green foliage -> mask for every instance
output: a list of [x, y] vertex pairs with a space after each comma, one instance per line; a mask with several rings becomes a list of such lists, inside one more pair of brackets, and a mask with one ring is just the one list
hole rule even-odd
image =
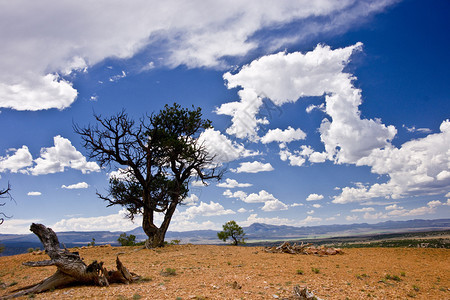
[[296, 273], [299, 275], [303, 275], [304, 273], [304, 271], [300, 269], [296, 270]]
[[181, 241], [182, 240], [173, 239], [175, 240], [171, 240], [170, 244], [173, 245], [179, 245]]
[[121, 245], [122, 246], [132, 246], [136, 245], [135, 238], [136, 240], [136, 236], [131, 234], [128, 237], [126, 233], [122, 233], [117, 240]]
[[2, 245], [0, 245], [0, 252], [1, 254], [4, 250], [6, 248]]
[[162, 276], [175, 276], [176, 274], [176, 270], [172, 268], [166, 268], [166, 269], [161, 271], [160, 274]]
[[88, 246], [95, 246], [95, 238], [92, 238], [92, 241], [88, 243]]
[[387, 280], [391, 280], [399, 282], [401, 281], [401, 278], [397, 275], [393, 275], [387, 274], [386, 276], [385, 274], [385, 279]]
[[225, 243], [227, 239], [231, 238], [232, 240], [232, 245], [244, 244], [245, 242], [245, 237], [244, 239], [245, 234], [242, 228], [233, 220], [232, 220], [223, 225], [223, 231], [217, 233], [218, 238], [224, 241]]
[[317, 268], [312, 267], [311, 269], [313, 273], [318, 274], [320, 273], [320, 270]]

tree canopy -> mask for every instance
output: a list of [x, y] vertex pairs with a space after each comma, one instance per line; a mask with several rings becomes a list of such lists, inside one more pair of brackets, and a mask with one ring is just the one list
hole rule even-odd
[[245, 234], [242, 228], [233, 220], [228, 222], [223, 225], [223, 231], [217, 233], [218, 237], [218, 238], [226, 242], [227, 239], [231, 238], [232, 240], [232, 244], [237, 246], [239, 244], [244, 244], [245, 242], [245, 237], [244, 239]]
[[[117, 170], [110, 178], [109, 190], [107, 195], [98, 194], [100, 198], [108, 202], [108, 206], [119, 205], [127, 208], [128, 216], [132, 219], [138, 214], [143, 216], [142, 228], [148, 237], [147, 247], [164, 246], [164, 237], [176, 208], [186, 197], [189, 191], [189, 183], [193, 180], [200, 180], [204, 182], [214, 179], [218, 180], [222, 177], [223, 170], [213, 164], [214, 158], [198, 139], [202, 131], [211, 127], [211, 121], [202, 119], [201, 108], [186, 109], [175, 103], [171, 106], [167, 105], [159, 113], [148, 115], [136, 121], [129, 117], [127, 113], [123, 110], [115, 115], [104, 118], [99, 115], [94, 115], [97, 123], [84, 128], [74, 125], [75, 132], [81, 135], [90, 158], [96, 160], [103, 167], [109, 167]], [[155, 223], [155, 213], [164, 213], [164, 218], [159, 228]]]

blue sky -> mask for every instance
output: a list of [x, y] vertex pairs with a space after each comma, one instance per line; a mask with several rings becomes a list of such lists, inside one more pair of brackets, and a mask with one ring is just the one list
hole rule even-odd
[[450, 3], [446, 1], [348, 1], [341, 1], [244, 1], [137, 1], [132, 4], [115, 1], [97, 1], [93, 4], [81, 4], [76, 1], [4, 1], [0, 10], [0, 125], [3, 130], [0, 142], [0, 188], [11, 184], [14, 201], [7, 200], [1, 211], [10, 216], [0, 227], [0, 233], [25, 233], [32, 222], [41, 222], [57, 231], [78, 230], [128, 230], [140, 226], [139, 217], [134, 224], [125, 219], [121, 207], [106, 207], [106, 203], [96, 197], [96, 191], [105, 192], [112, 169], [102, 169], [93, 161], [88, 160], [80, 138], [73, 131], [73, 124], [84, 126], [93, 122], [93, 113], [108, 116], [124, 108], [135, 118], [159, 110], [167, 103], [177, 102], [187, 107], [193, 105], [202, 107], [204, 116], [213, 121], [214, 129], [203, 133], [202, 138], [210, 151], [228, 171], [220, 184], [212, 183], [207, 187], [194, 184], [185, 205], [178, 208], [169, 230], [219, 229], [227, 221], [233, 219], [244, 227], [256, 222], [302, 226], [449, 217], [450, 181], [450, 99], [448, 91], [450, 75], [450, 42], [448, 38]]

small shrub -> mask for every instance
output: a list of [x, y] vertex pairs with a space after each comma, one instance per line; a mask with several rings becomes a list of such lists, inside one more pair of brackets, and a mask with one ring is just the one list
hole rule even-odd
[[393, 275], [387, 274], [385, 277], [386, 280], [391, 280], [399, 282], [401, 281], [401, 278], [397, 275]]
[[132, 298], [134, 300], [138, 300], [142, 298], [142, 296], [138, 294], [134, 294]]
[[403, 278], [404, 276], [405, 278], [406, 274], [405, 272], [401, 272], [400, 274]]
[[413, 286], [413, 290], [417, 292], [421, 289], [417, 286], [415, 285], [414, 285]]
[[161, 271], [160, 274], [162, 276], [175, 276], [176, 274], [176, 270], [172, 268], [166, 268], [166, 269]]
[[34, 248], [29, 248], [28, 247], [27, 252], [30, 253], [34, 252]]
[[88, 246], [95, 246], [95, 238], [92, 238], [92, 241], [88, 243]]
[[179, 245], [181, 241], [182, 240], [173, 239], [175, 240], [171, 240], [170, 244], [173, 245]]
[[320, 270], [317, 268], [312, 267], [311, 269], [313, 273], [318, 274], [320, 273]]
[[136, 236], [131, 234], [128, 237], [126, 233], [122, 233], [117, 240], [121, 245], [122, 246], [132, 246], [136, 245], [135, 238], [136, 240]]
[[304, 271], [300, 269], [296, 270], [296, 273], [299, 275], [303, 275], [304, 273]]

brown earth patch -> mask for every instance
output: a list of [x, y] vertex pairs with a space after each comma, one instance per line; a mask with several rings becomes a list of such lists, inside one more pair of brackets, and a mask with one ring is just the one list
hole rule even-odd
[[[119, 257], [129, 270], [144, 277], [144, 281], [129, 285], [112, 285], [108, 287], [82, 286], [69, 287], [35, 295], [35, 299], [243, 299], [273, 299], [291, 296], [294, 285], [305, 285], [317, 296], [324, 299], [406, 299], [412, 297], [419, 299], [450, 299], [450, 271], [449, 250], [443, 249], [376, 248], [344, 249], [345, 254], [322, 257], [311, 255], [295, 255], [264, 252], [262, 247], [209, 246], [205, 245], [176, 245], [154, 250], [141, 250], [137, 247], [94, 247], [79, 250], [81, 256], [87, 264], [94, 260], [105, 261], [105, 268], [112, 269], [115, 265], [116, 253], [125, 252]], [[15, 289], [36, 283], [55, 272], [55, 267], [34, 268], [23, 266], [22, 262], [49, 259], [45, 254], [39, 255], [23, 254], [14, 256], [0, 257], [0, 280], [4, 288], [0, 290], [0, 295], [4, 296]]]

